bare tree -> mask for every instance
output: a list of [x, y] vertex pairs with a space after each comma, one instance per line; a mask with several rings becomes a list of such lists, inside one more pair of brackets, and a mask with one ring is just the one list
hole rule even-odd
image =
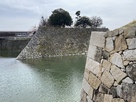
[[91, 17], [90, 21], [92, 25], [93, 29], [94, 28], [100, 27], [103, 23], [103, 21], [100, 17], [94, 16], [92, 17]]
[[47, 26], [48, 24], [48, 22], [46, 18], [45, 20], [43, 16], [42, 15], [40, 22], [39, 27], [43, 26]]

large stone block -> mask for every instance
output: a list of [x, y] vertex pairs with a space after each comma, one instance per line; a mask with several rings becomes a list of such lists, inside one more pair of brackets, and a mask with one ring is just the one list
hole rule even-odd
[[99, 92], [102, 93], [107, 94], [109, 92], [109, 88], [107, 87], [103, 84], [101, 84], [99, 88]]
[[90, 41], [91, 45], [93, 45], [99, 47], [104, 48], [105, 44], [105, 34], [107, 33], [103, 32], [93, 32], [91, 33], [91, 37]]
[[114, 81], [114, 79], [112, 75], [107, 71], [105, 70], [102, 75], [101, 79], [102, 83], [108, 87], [109, 88], [113, 85]]
[[104, 96], [104, 102], [112, 102], [113, 98], [112, 95], [106, 94]]
[[122, 97], [122, 83], [120, 86], [119, 84], [116, 88], [116, 93], [118, 97]]
[[97, 53], [97, 47], [92, 45], [89, 45], [88, 51], [88, 55], [87, 53], [88, 57], [90, 57], [91, 59], [95, 59], [96, 51]]
[[93, 73], [97, 76], [99, 75], [100, 69], [100, 64], [97, 62], [89, 58], [88, 59], [87, 57], [86, 64], [85, 68], [92, 72]]
[[136, 47], [136, 38], [131, 38], [133, 39], [127, 39], [127, 44], [129, 49], [135, 49]]
[[119, 67], [124, 68], [123, 61], [121, 55], [119, 53], [115, 53], [111, 55], [110, 62], [118, 66]]
[[116, 87], [111, 87], [109, 92], [113, 97], [114, 98], [118, 97], [117, 94], [117, 92]]
[[136, 50], [127, 50], [123, 52], [123, 56], [124, 60], [127, 60], [132, 61], [136, 60]]
[[85, 70], [84, 75], [84, 77], [87, 81], [89, 77], [89, 72], [88, 74]]
[[92, 88], [97, 89], [98, 89], [99, 85], [100, 87], [101, 82], [94, 74], [90, 73], [89, 76], [89, 84], [90, 84]]
[[111, 65], [111, 63], [109, 61], [105, 60], [104, 61], [103, 59], [102, 66], [105, 70], [110, 71]]
[[87, 94], [89, 94], [89, 89], [90, 91], [91, 87], [86, 80], [87, 79], [83, 79], [82, 87]]
[[128, 83], [132, 84], [133, 82], [133, 80], [128, 77], [127, 77], [121, 81], [124, 83]]
[[115, 48], [114, 47], [113, 38], [107, 38], [106, 41], [105, 49], [110, 52], [111, 51]]
[[122, 99], [118, 98], [113, 98], [113, 101], [111, 102], [126, 102]]
[[87, 96], [87, 102], [94, 102], [89, 98], [91, 97]]
[[124, 34], [125, 38], [131, 38], [136, 37], [136, 27], [129, 27], [124, 29]]
[[91, 98], [89, 99], [93, 99], [94, 89], [91, 87], [89, 91], [88, 96]]
[[131, 64], [126, 67], [126, 72], [129, 77], [133, 80], [136, 81], [136, 64], [132, 64], [134, 63]]
[[104, 102], [104, 94], [100, 93], [97, 93], [95, 97], [95, 101], [93, 102]]
[[120, 30], [116, 29], [112, 31], [107, 31], [107, 34], [106, 32], [105, 37], [113, 37], [117, 35], [119, 35], [119, 31]]
[[121, 89], [120, 87], [121, 92], [119, 96], [128, 102], [136, 102], [136, 84], [122, 83]]
[[125, 74], [127, 73], [122, 72], [119, 68], [114, 65], [113, 66], [112, 64], [111, 69], [110, 71], [112, 75], [118, 84], [124, 77], [128, 76]]
[[121, 51], [127, 49], [127, 46], [125, 38], [121, 35], [117, 37], [116, 36], [115, 43], [115, 51]]
[[81, 93], [81, 98], [80, 102], [87, 102], [87, 95], [85, 91], [83, 89]]
[[99, 48], [95, 46], [90, 45], [88, 51], [88, 57], [96, 61], [100, 62], [102, 57], [102, 49]]

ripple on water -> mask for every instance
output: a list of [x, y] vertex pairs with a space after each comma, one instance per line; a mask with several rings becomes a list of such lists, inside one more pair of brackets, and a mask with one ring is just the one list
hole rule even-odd
[[55, 58], [36, 60], [29, 60], [21, 61], [17, 60], [14, 58], [0, 58], [0, 102], [78, 102], [79, 100], [81, 87], [83, 71], [84, 71], [85, 57], [83, 56], [76, 56], [74, 57], [69, 57]]

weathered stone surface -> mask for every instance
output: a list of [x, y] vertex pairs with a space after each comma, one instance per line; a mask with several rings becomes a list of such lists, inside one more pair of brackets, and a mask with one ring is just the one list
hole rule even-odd
[[124, 34], [125, 38], [132, 38], [136, 36], [136, 27], [129, 27], [124, 30]]
[[118, 97], [122, 97], [122, 88], [121, 90], [122, 86], [122, 83], [120, 86], [119, 84], [116, 88], [117, 95]]
[[91, 40], [90, 38], [91, 45], [93, 45], [99, 47], [104, 48], [105, 44], [105, 37], [104, 37], [106, 33], [104, 32], [92, 32], [91, 35]]
[[86, 80], [87, 79], [83, 79], [82, 87], [87, 94], [89, 94], [89, 89], [90, 91], [91, 87]]
[[91, 97], [87, 96], [87, 102], [94, 102], [89, 98]]
[[97, 47], [90, 44], [88, 50], [88, 54], [86, 55], [92, 59], [95, 59], [96, 51], [97, 51]]
[[103, 102], [104, 100], [104, 94], [100, 93], [98, 93], [95, 97], [95, 101], [93, 102]]
[[89, 75], [85, 70], [84, 75], [84, 77], [87, 81], [89, 76]]
[[85, 68], [92, 72], [93, 73], [98, 76], [98, 75], [100, 71], [100, 67], [99, 69], [100, 64], [97, 62], [89, 58], [87, 58], [86, 63], [86, 64]]
[[102, 52], [102, 58], [106, 60], [108, 60], [109, 59], [110, 53], [104, 50]]
[[112, 31], [107, 31], [105, 35], [105, 38], [110, 37], [114, 34], [113, 33]]
[[115, 29], [114, 31], [113, 29], [113, 35], [118, 35], [119, 33], [119, 29]]
[[104, 86], [106, 85], [101, 84], [99, 88], [99, 92], [102, 93], [107, 94], [109, 91], [108, 87]]
[[119, 67], [124, 68], [123, 61], [121, 55], [119, 53], [115, 53], [111, 55], [110, 62], [118, 66]]
[[114, 86], [118, 86], [118, 84], [116, 80], [114, 83]]
[[124, 33], [124, 29], [122, 28], [119, 29], [119, 34], [123, 34]]
[[92, 88], [97, 89], [98, 89], [99, 85], [100, 87], [101, 82], [94, 74], [90, 73], [89, 76], [89, 84], [90, 84]]
[[100, 62], [101, 60], [102, 53], [102, 49], [98, 48], [95, 46], [90, 45], [88, 51], [88, 57], [96, 61]]
[[109, 92], [113, 97], [114, 98], [118, 97], [117, 94], [117, 92], [116, 87], [111, 87]]
[[126, 73], [126, 69], [125, 68], [121, 68], [121, 72], [122, 70], [125, 74]]
[[88, 96], [91, 98], [89, 99], [93, 99], [94, 89], [91, 87], [89, 91]]
[[117, 82], [118, 84], [125, 76], [126, 78], [126, 73], [122, 72], [119, 68], [114, 65], [113, 66], [112, 64], [111, 69], [110, 71], [112, 75]]
[[136, 38], [131, 38], [133, 39], [127, 39], [127, 44], [129, 49], [133, 49], [136, 48]]
[[117, 35], [119, 35], [119, 31], [120, 30], [116, 29], [112, 31], [107, 31], [107, 34], [106, 32], [105, 37], [113, 37]]
[[83, 89], [81, 93], [81, 98], [80, 102], [87, 102], [87, 95]]
[[107, 71], [105, 70], [102, 75], [101, 80], [103, 83], [105, 85], [109, 88], [113, 85], [114, 81], [114, 79], [111, 74]]
[[127, 66], [129, 63], [129, 61], [123, 61], [124, 66]]
[[111, 102], [126, 102], [122, 99], [118, 98], [113, 98], [113, 101]]
[[132, 84], [133, 82], [133, 80], [128, 77], [127, 77], [123, 80], [121, 81], [124, 83], [128, 83]]
[[123, 56], [124, 60], [132, 61], [136, 60], [136, 50], [127, 50], [123, 52]]
[[104, 96], [104, 102], [112, 102], [113, 98], [112, 95], [106, 94]]
[[127, 49], [127, 46], [125, 38], [121, 35], [119, 36], [115, 39], [115, 51], [121, 51]]
[[133, 80], [136, 81], [136, 64], [131, 64], [126, 67], [126, 72], [129, 77]]
[[[121, 89], [120, 97], [123, 98], [123, 99], [128, 101], [129, 102], [133, 102], [133, 98], [134, 100], [136, 97], [136, 84], [122, 83], [122, 85], [120, 89]], [[134, 101], [135, 102], [136, 100]]]
[[102, 66], [105, 70], [110, 71], [111, 65], [111, 63], [109, 61], [105, 60], [103, 60]]
[[89, 74], [90, 71], [86, 68], [85, 67], [85, 72]]
[[115, 48], [114, 47], [113, 38], [107, 38], [106, 40], [106, 44], [105, 49], [110, 52], [111, 51]]
[[97, 48], [97, 53], [96, 51], [95, 59], [94, 60], [100, 63], [103, 55], [103, 52], [101, 48]]

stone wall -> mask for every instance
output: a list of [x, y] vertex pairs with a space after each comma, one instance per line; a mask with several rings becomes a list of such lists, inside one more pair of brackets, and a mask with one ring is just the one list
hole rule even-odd
[[18, 54], [23, 50], [30, 40], [30, 38], [26, 38], [28, 39], [16, 39], [16, 40], [14, 39], [10, 40], [12, 39], [0, 39], [0, 56], [3, 56], [6, 57], [4, 56], [9, 57], [17, 57]]
[[91, 33], [92, 30], [96, 30], [105, 31], [108, 29], [91, 29], [73, 28], [55, 28], [51, 27], [47, 28], [46, 27], [42, 27], [38, 29], [38, 30], [31, 40], [28, 44], [18, 56], [17, 59], [24, 59], [33, 58], [54, 57], [61, 56], [76, 55], [85, 54], [87, 50], [89, 45], [89, 41]]
[[132, 23], [118, 29], [112, 30], [114, 31], [102, 32], [92, 32], [90, 40], [90, 43], [87, 56], [85, 68], [83, 81], [82, 86], [81, 98], [81, 102], [136, 102], [136, 22], [132, 22]]

